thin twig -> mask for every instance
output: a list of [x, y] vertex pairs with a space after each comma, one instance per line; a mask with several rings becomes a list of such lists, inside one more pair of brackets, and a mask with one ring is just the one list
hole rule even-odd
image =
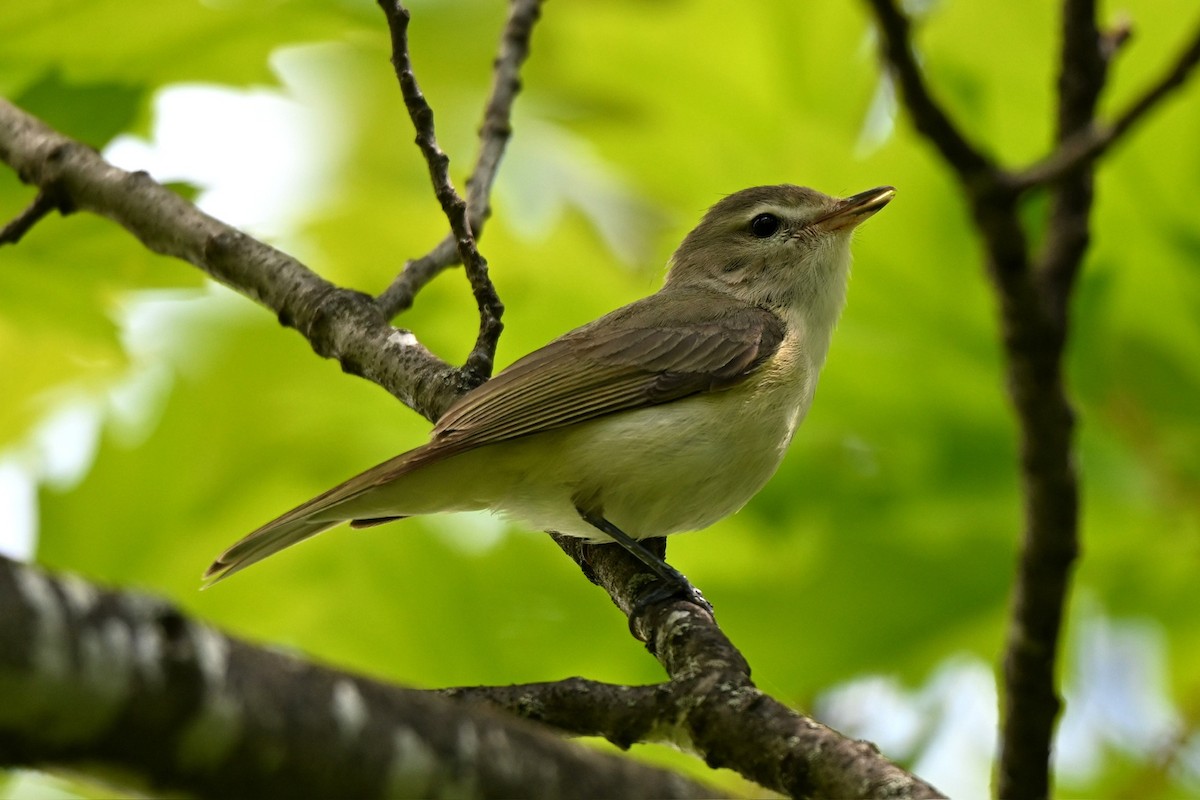
[[58, 199], [58, 193], [48, 187], [39, 191], [30, 205], [3, 227], [0, 231], [0, 245], [18, 243], [30, 229], [51, 212], [62, 207]]
[[469, 213], [473, 231], [478, 238], [486, 220], [490, 215], [490, 194], [508, 141], [512, 134], [511, 120], [513, 104], [521, 88], [520, 69], [530, 52], [530, 41], [533, 28], [540, 16], [541, 0], [512, 0], [493, 73], [493, 83], [479, 132], [480, 150], [471, 177], [467, 180]]
[[[502, 156], [511, 134], [511, 116], [513, 103], [520, 88], [519, 71], [529, 54], [533, 28], [540, 15], [541, 0], [511, 0], [509, 16], [503, 32], [493, 74], [493, 84], [479, 132], [480, 147], [475, 165], [468, 180], [467, 212], [471, 230], [477, 240], [481, 237], [485, 223], [490, 214], [489, 198]], [[461, 263], [457, 250], [455, 237], [451, 232], [426, 255], [407, 262], [400, 274], [377, 300], [386, 317], [390, 318], [410, 308], [417, 293], [430, 281], [448, 267]]]
[[1180, 776], [1188, 773], [1195, 743], [1200, 732], [1200, 720], [1196, 719], [1200, 709], [1195, 709], [1196, 697], [1187, 700], [1174, 730], [1163, 734], [1157, 742], [1151, 742], [1154, 748], [1140, 766], [1113, 788], [1112, 797], [1144, 797], [1169, 796], [1173, 788], [1178, 788]]
[[1096, 160], [1112, 147], [1169, 94], [1184, 85], [1200, 61], [1200, 25], [1198, 25], [1190, 40], [1163, 75], [1148, 88], [1108, 125], [1094, 124], [1063, 141], [1056, 150], [1044, 159], [1024, 170], [1012, 176], [1012, 186], [1021, 191], [1051, 183], [1091, 162]]
[[437, 144], [434, 127], [434, 114], [418, 86], [408, 51], [407, 30], [411, 15], [397, 0], [378, 0], [386, 16], [392, 39], [392, 60], [404, 100], [416, 132], [415, 140], [427, 163], [436, 196], [447, 218], [479, 310], [480, 324], [476, 342], [463, 367], [463, 372], [469, 381], [480, 383], [489, 378], [493, 367], [495, 350], [502, 327], [503, 306], [489, 277], [486, 261], [478, 249], [467, 218], [467, 204], [453, 187], [449, 175], [449, 158]]
[[877, 22], [882, 61], [890, 67], [916, 127], [934, 145], [962, 179], [973, 180], [976, 175], [993, 171], [994, 165], [966, 136], [932, 95], [914, 55], [910, 20], [898, 7], [893, 0], [866, 0], [874, 11]]
[[1108, 29], [1101, 32], [1099, 45], [1101, 54], [1105, 61], [1111, 63], [1133, 36], [1133, 25], [1131, 19], [1126, 14], [1120, 14], [1117, 20]]
[[454, 234], [448, 234], [433, 249], [419, 258], [407, 261], [399, 274], [383, 293], [377, 297], [376, 302], [384, 316], [391, 319], [412, 307], [418, 293], [430, 282], [447, 268], [461, 263]]

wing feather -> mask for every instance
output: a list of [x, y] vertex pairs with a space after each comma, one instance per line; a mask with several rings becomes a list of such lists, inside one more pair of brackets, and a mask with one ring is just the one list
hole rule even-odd
[[729, 388], [752, 374], [778, 349], [786, 329], [775, 313], [753, 306], [736, 304], [729, 297], [693, 289], [689, 298], [658, 293], [566, 335], [518, 361], [491, 380], [464, 396], [444, 414], [435, 428], [431, 447], [455, 452], [568, 425], [614, 413], [672, 401], [692, 394]]

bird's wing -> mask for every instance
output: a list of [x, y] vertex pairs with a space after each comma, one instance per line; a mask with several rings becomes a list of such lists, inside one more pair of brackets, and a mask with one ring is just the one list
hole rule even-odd
[[692, 395], [732, 387], [754, 373], [778, 348], [785, 334], [784, 322], [767, 310], [704, 294], [685, 302], [677, 296], [665, 303], [661, 293], [619, 310], [560, 338], [520, 360], [455, 403], [437, 422], [430, 447], [454, 452], [554, 429], [615, 413], [661, 404]]
[[[439, 420], [429, 443], [369, 469], [262, 526], [224, 552], [205, 574], [211, 583], [341, 521], [335, 508], [424, 465], [460, 452], [609, 415], [732, 387], [756, 372], [779, 347], [786, 333], [784, 322], [772, 312], [700, 290], [676, 290], [669, 296], [661, 292], [625, 307], [565, 335], [520, 360], [458, 400]], [[389, 518], [363, 520], [370, 525]]]

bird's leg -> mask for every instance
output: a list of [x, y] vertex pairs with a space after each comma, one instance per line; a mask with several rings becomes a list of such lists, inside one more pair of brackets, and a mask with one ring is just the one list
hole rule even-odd
[[648, 606], [673, 598], [683, 598], [711, 612], [712, 606], [684, 575], [666, 563], [664, 559], [658, 556], [599, 514], [576, 508], [582, 519], [605, 534], [648, 567], [661, 581], [639, 596], [635, 603], [631, 617]]

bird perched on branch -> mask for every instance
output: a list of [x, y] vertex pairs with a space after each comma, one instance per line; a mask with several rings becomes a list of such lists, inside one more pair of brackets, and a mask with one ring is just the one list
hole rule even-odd
[[367, 470], [260, 527], [222, 553], [204, 575], [211, 585], [283, 549], [345, 521], [359, 528], [417, 515], [489, 509], [530, 528], [621, 545], [647, 564], [662, 581], [645, 602], [680, 594], [698, 597], [684, 576], [646, 549], [639, 540], [703, 528], [739, 510], [770, 479], [810, 405], [846, 293], [852, 229], [890, 202], [895, 190], [885, 185], [842, 200], [793, 184], [744, 189], [717, 202], [674, 252], [662, 289], [553, 340], [458, 399], [437, 422], [429, 442]]

